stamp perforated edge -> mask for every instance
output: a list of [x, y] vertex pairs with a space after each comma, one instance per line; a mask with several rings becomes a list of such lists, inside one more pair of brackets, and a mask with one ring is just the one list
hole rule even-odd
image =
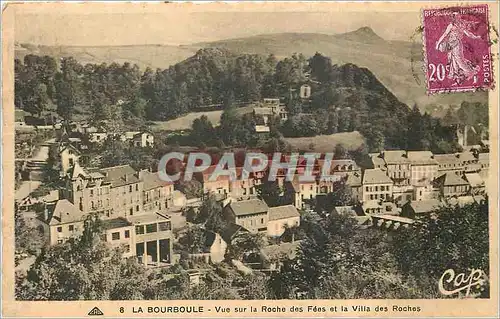
[[[489, 3], [468, 3], [464, 4], [456, 4], [440, 6], [423, 6], [420, 10], [420, 18], [422, 30], [422, 46], [423, 60], [424, 64], [422, 69], [425, 77], [426, 94], [431, 95], [455, 93], [468, 92], [487, 92], [490, 90], [494, 90], [496, 85], [495, 79], [494, 60], [493, 54], [491, 48], [492, 44], [491, 39], [492, 26], [491, 11], [489, 7]], [[437, 10], [440, 9], [444, 9], [462, 7], [472, 7], [485, 4], [486, 8], [486, 13], [488, 28], [487, 37], [488, 47], [488, 51], [490, 58], [490, 65], [492, 76], [492, 81], [489, 86], [485, 86], [470, 88], [442, 88], [444, 89], [429, 91], [427, 67], [428, 63], [427, 54], [426, 37], [424, 21], [424, 10], [433, 9]]]

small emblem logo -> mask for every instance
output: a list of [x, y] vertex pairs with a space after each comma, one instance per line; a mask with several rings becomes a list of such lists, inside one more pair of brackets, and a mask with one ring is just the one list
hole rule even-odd
[[97, 307], [95, 307], [87, 314], [90, 316], [104, 315], [102, 311]]

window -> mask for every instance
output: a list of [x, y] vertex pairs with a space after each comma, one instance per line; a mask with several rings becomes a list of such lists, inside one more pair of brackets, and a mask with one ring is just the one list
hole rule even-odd
[[129, 192], [132, 192], [132, 185], [129, 185]]
[[139, 205], [137, 205], [136, 208], [136, 212], [140, 211], [139, 210]]
[[135, 190], [138, 191], [139, 189], [138, 184], [136, 184]]
[[264, 224], [264, 218], [261, 218], [261, 224]]
[[166, 231], [171, 230], [171, 223], [167, 221], [168, 222], [162, 222], [158, 223], [159, 229], [159, 231]]
[[74, 231], [74, 225], [69, 225], [68, 227], [69, 231]]
[[375, 190], [377, 193], [378, 189], [378, 186], [375, 186]]
[[133, 215], [133, 208], [130, 208], [130, 210], [129, 214], [132, 215]]
[[93, 189], [90, 189], [90, 196], [93, 196], [94, 192]]
[[145, 233], [144, 230], [144, 225], [140, 225], [135, 227], [135, 231], [137, 235], [141, 235]]
[[57, 232], [62, 232], [62, 227], [57, 227]]
[[154, 224], [150, 224], [146, 225], [146, 233], [152, 233], [157, 232], [157, 225], [155, 222]]
[[125, 238], [130, 238], [130, 231], [129, 230], [125, 230], [124, 235]]
[[112, 240], [119, 240], [120, 238], [120, 233], [118, 232], [113, 232], [112, 235]]

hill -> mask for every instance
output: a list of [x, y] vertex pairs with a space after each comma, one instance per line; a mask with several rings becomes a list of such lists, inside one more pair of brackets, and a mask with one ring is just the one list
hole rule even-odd
[[[454, 104], [458, 105], [465, 100], [472, 102], [487, 102], [487, 92], [475, 93], [458, 93], [427, 96], [425, 92], [425, 79], [423, 71], [423, 57], [422, 44], [408, 41], [387, 41], [376, 34], [371, 28], [364, 27], [355, 31], [337, 35], [302, 33], [289, 33], [261, 35], [246, 38], [226, 40], [208, 43], [199, 43], [191, 47], [213, 47], [224, 48], [237, 53], [274, 54], [279, 58], [288, 56], [295, 52], [311, 57], [316, 51], [331, 58], [333, 63], [340, 64], [351, 63], [370, 69], [383, 84], [403, 102], [410, 106], [416, 103], [421, 107], [429, 104], [446, 105]], [[413, 73], [418, 76], [421, 83], [417, 83]], [[413, 66], [412, 73], [412, 60], [416, 61]]]
[[138, 45], [116, 46], [46, 46], [26, 44], [15, 44], [15, 58], [22, 59], [28, 54], [32, 54], [41, 56], [46, 55], [52, 56], [58, 59], [62, 57], [73, 57], [82, 64], [91, 63], [109, 63], [114, 62], [122, 64], [129, 61], [132, 64], [136, 64], [142, 68], [151, 67], [152, 69], [161, 68], [166, 68], [195, 54], [197, 50], [196, 48], [167, 45]]
[[[487, 93], [458, 93], [427, 96], [425, 92], [421, 43], [414, 43], [407, 41], [387, 41], [380, 37], [370, 27], [363, 27], [357, 30], [343, 34], [333, 35], [310, 33], [287, 33], [258, 35], [250, 37], [179, 46], [167, 45], [97, 46], [93, 47], [71, 46], [40, 46], [25, 44], [16, 44], [15, 51], [16, 58], [23, 58], [26, 54], [49, 55], [56, 57], [72, 56], [82, 63], [116, 62], [121, 63], [127, 61], [138, 64], [140, 67], [165, 68], [192, 56], [201, 48], [224, 48], [238, 54], [244, 53], [261, 54], [275, 54], [279, 59], [295, 53], [301, 53], [307, 56], [312, 56], [316, 51], [332, 58], [332, 62], [338, 64], [352, 63], [370, 69], [384, 85], [388, 88], [403, 102], [410, 106], [416, 103], [421, 106], [433, 104], [446, 106], [452, 104], [458, 105], [465, 100], [472, 102], [487, 102]], [[418, 83], [412, 73], [416, 73], [420, 83]], [[417, 62], [412, 66], [412, 59]]]

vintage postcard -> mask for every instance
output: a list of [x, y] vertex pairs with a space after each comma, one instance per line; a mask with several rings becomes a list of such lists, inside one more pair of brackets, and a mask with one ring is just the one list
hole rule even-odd
[[498, 317], [498, 2], [413, 2], [54, 3], [7, 3], [2, 13], [2, 317], [86, 318], [91, 317], [287, 317]]

